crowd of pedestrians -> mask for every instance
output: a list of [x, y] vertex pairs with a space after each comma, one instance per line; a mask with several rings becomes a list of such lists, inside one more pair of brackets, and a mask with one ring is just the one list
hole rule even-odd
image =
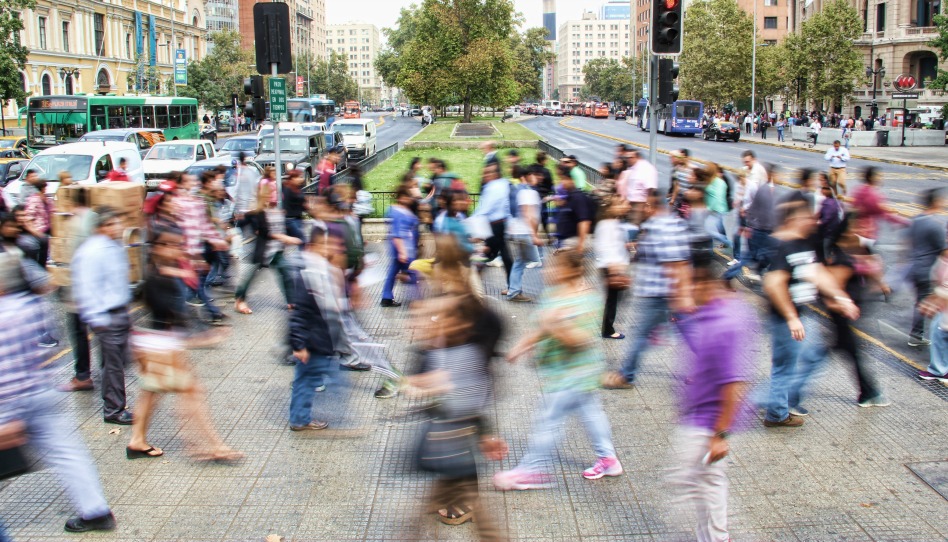
[[[188, 349], [226, 342], [230, 317], [217, 303], [233, 296], [235, 317], [252, 318], [249, 290], [261, 268], [274, 270], [286, 305], [287, 363], [294, 366], [287, 419], [289, 431], [317, 433], [330, 426], [316, 400], [338, 370], [378, 370], [387, 378], [374, 395], [381, 400], [403, 393], [430, 400], [433, 406], [415, 454], [417, 466], [438, 476], [426, 511], [452, 526], [474, 520], [481, 540], [502, 540], [502, 532], [479, 502], [477, 456], [502, 460], [509, 449], [492, 421], [494, 377], [491, 366], [504, 339], [507, 362], [533, 358], [541, 378], [543, 403], [524, 454], [513, 468], [492, 477], [498, 490], [541, 489], [553, 483], [552, 461], [567, 418], [576, 413], [593, 446], [585, 479], [621, 476], [624, 471], [599, 391], [633, 389], [653, 344], [681, 343], [680, 423], [673, 444], [679, 462], [671, 480], [696, 510], [698, 540], [728, 540], [726, 462], [731, 434], [747, 411], [753, 360], [749, 348], [755, 328], [769, 329], [772, 340], [769, 387], [757, 402], [765, 428], [797, 427], [805, 423], [808, 386], [833, 347], [842, 351], [853, 366], [859, 388], [858, 407], [882, 407], [890, 404], [852, 329], [868, 301], [891, 291], [873, 247], [880, 219], [907, 228], [917, 303], [909, 345], [931, 347], [932, 363], [920, 378], [948, 382], [948, 333], [940, 325], [948, 305], [948, 262], [944, 228], [932, 219], [946, 201], [936, 189], [925, 193], [923, 213], [909, 222], [885, 210], [879, 171], [868, 169], [850, 204], [841, 201], [846, 182], [831, 159], [828, 172], [805, 170], [798, 189], [782, 190], [780, 168], [759, 162], [752, 151], [743, 152], [744, 168], [732, 176], [715, 164], [697, 165], [686, 149], [673, 152], [667, 191], [660, 190], [659, 172], [634, 149], [620, 144], [595, 185], [573, 155], [554, 162], [542, 152], [528, 165], [517, 152], [485, 145], [478, 204], [471, 209], [470, 179], [460, 179], [442, 159], [414, 160], [399, 182], [389, 209], [380, 305], [388, 312], [410, 303], [414, 340], [407, 360], [368, 359], [357, 317], [367, 276], [359, 191], [346, 184], [330, 184], [311, 194], [302, 193], [302, 172], [266, 172], [260, 181], [237, 172], [232, 192], [223, 189], [224, 168], [197, 177], [173, 173], [144, 203], [148, 251], [142, 288], [150, 324], [134, 330], [130, 314], [129, 259], [123, 240], [126, 213], [107, 206], [90, 207], [85, 189], [77, 190], [68, 231], [53, 233], [70, 239], [70, 284], [60, 292], [67, 304], [76, 365], [74, 377], [58, 389], [69, 392], [101, 391], [104, 423], [134, 426], [125, 457], [146, 460], [166, 453], [147, 439], [155, 404], [161, 394], [178, 393], [198, 432], [190, 453], [198, 461], [239, 462], [243, 454], [227, 446], [210, 422], [204, 391], [188, 360]], [[0, 316], [8, 323], [0, 348], [0, 450], [15, 450], [26, 441], [42, 450], [72, 498], [79, 515], [65, 524], [68, 531], [108, 530], [116, 527], [92, 461], [70, 418], [57, 411], [53, 385], [39, 346], [55, 340], [44, 299], [53, 290], [45, 269], [51, 211], [32, 200], [0, 225]], [[503, 282], [501, 303], [535, 304], [528, 333], [512, 337], [483, 283], [487, 277]], [[768, 299], [767, 314], [760, 319], [735, 290], [741, 276]], [[138, 361], [140, 394], [134, 407], [126, 401], [126, 369]], [[631, 336], [625, 355], [610, 369], [602, 341], [622, 341]], [[822, 305], [831, 317], [833, 338], [823, 331], [812, 305]], [[88, 331], [99, 344], [101, 367], [93, 379]], [[635, 311], [635, 329], [616, 329], [622, 311]], [[241, 255], [247, 239], [247, 262], [240, 277], [235, 259]], [[528, 277], [541, 272], [543, 287]]]

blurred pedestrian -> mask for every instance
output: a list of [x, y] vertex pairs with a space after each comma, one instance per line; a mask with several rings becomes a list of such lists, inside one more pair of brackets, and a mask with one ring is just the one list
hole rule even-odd
[[510, 187], [511, 192], [510, 199], [511, 217], [507, 219], [506, 234], [514, 260], [509, 277], [507, 300], [517, 302], [532, 302], [531, 298], [523, 293], [523, 274], [529, 263], [539, 261], [537, 247], [543, 244], [537, 233], [540, 219], [540, 197], [536, 188], [539, 178], [528, 170], [516, 166], [516, 170], [523, 174], [522, 183]]
[[598, 223], [594, 239], [597, 265], [603, 278], [606, 294], [605, 307], [602, 320], [601, 335], [604, 338], [620, 340], [625, 338], [624, 334], [617, 332], [614, 326], [618, 305], [623, 291], [627, 290], [631, 284], [629, 273], [630, 257], [628, 247], [628, 232], [619, 220], [628, 215], [630, 208], [628, 200], [624, 196], [616, 195], [610, 201], [604, 212], [603, 217]]
[[[91, 378], [91, 352], [88, 327], [81, 317], [73, 298], [72, 285], [65, 285], [59, 288], [59, 296], [67, 313], [67, 324], [72, 342], [72, 349], [74, 360], [74, 377], [67, 383], [56, 388], [62, 392], [90, 391], [95, 387]], [[66, 260], [71, 261], [75, 252], [89, 236], [93, 235], [98, 218], [96, 213], [89, 207], [90, 190], [84, 186], [71, 193], [71, 208], [72, 218], [68, 222], [68, 231], [58, 233], [66, 239], [67, 249]]]
[[500, 177], [499, 164], [487, 163], [483, 169], [481, 194], [478, 206], [472, 216], [483, 216], [489, 221], [493, 236], [484, 240], [489, 250], [486, 256], [489, 266], [499, 256], [506, 273], [505, 287], [500, 294], [506, 296], [509, 292], [509, 280], [513, 262], [506, 241], [506, 222], [511, 217], [510, 198], [510, 183], [507, 179]]
[[570, 414], [578, 414], [591, 440], [597, 459], [594, 465], [582, 472], [584, 478], [593, 480], [608, 476], [618, 476], [624, 473], [612, 442], [611, 429], [596, 390], [600, 387], [604, 358], [599, 339], [601, 318], [597, 308], [601, 302], [594, 290], [588, 287], [583, 278], [583, 256], [572, 241], [560, 249], [544, 269], [545, 278], [550, 287], [535, 319], [533, 330], [519, 340], [508, 352], [508, 361], [513, 362], [534, 349], [542, 378], [546, 405], [537, 422], [526, 454], [514, 469], [494, 475], [494, 486], [502, 490], [522, 490], [548, 487], [553, 479], [547, 469], [557, 443], [561, 439], [562, 424]]
[[910, 276], [916, 292], [916, 298], [908, 345], [913, 347], [930, 345], [931, 341], [925, 338], [925, 323], [927, 316], [921, 309], [921, 303], [933, 293], [932, 278], [932, 269], [939, 255], [946, 250], [946, 239], [944, 227], [936, 217], [944, 208], [945, 201], [939, 189], [928, 189], [923, 194], [921, 200], [924, 210], [913, 218], [908, 229], [908, 236], [910, 247]]
[[854, 227], [854, 233], [864, 239], [863, 243], [871, 248], [878, 238], [878, 222], [883, 219], [893, 225], [902, 227], [910, 225], [909, 220], [891, 211], [886, 208], [886, 200], [881, 190], [882, 175], [878, 168], [870, 166], [864, 172], [864, 183], [854, 191], [852, 204], [856, 220]]
[[391, 259], [382, 292], [381, 307], [396, 307], [401, 306], [401, 302], [395, 301], [394, 296], [395, 281], [400, 274], [407, 276], [409, 283], [414, 284], [417, 280], [413, 271], [409, 270], [410, 263], [417, 257], [418, 244], [416, 240], [417, 234], [418, 218], [409, 208], [412, 202], [412, 197], [408, 187], [401, 185], [396, 192], [396, 202], [390, 206], [388, 214], [391, 219], [388, 236]]

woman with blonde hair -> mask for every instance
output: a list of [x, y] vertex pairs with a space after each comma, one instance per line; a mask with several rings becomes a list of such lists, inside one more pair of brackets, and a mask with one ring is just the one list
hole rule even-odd
[[601, 334], [603, 338], [620, 340], [625, 338], [624, 334], [618, 332], [613, 328], [621, 292], [629, 288], [631, 281], [629, 274], [630, 256], [627, 246], [628, 234], [619, 219], [628, 215], [631, 210], [631, 204], [626, 198], [618, 195], [610, 198], [608, 204], [604, 207], [603, 218], [597, 224], [594, 238], [597, 263], [602, 275], [606, 292], [606, 302], [602, 320]]

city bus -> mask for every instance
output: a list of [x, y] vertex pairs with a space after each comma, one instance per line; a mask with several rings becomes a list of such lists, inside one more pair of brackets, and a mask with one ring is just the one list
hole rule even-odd
[[332, 125], [335, 121], [336, 107], [334, 100], [330, 100], [322, 95], [306, 98], [293, 98], [287, 100], [287, 112], [288, 116], [287, 121], [291, 122], [306, 123], [312, 122], [325, 123], [327, 127]]
[[197, 139], [200, 134], [200, 118], [197, 111], [197, 100], [192, 98], [133, 96], [98, 96], [62, 95], [33, 97], [28, 100], [27, 115], [27, 135], [29, 148], [35, 152], [61, 144], [75, 142], [86, 133], [104, 129], [116, 129], [139, 128], [160, 129], [168, 141], [179, 139]]
[[356, 119], [361, 118], [361, 113], [360, 106], [359, 102], [350, 100], [345, 102], [343, 108], [343, 119]]
[[[658, 121], [657, 131], [667, 135], [683, 134], [693, 136], [702, 133], [701, 121], [704, 111], [702, 102], [689, 100], [678, 100], [669, 105], [660, 107], [656, 112]], [[649, 130], [649, 118], [643, 124], [643, 130]]]
[[593, 104], [592, 111], [592, 118], [609, 118], [609, 107], [608, 103], [603, 103], [602, 102]]

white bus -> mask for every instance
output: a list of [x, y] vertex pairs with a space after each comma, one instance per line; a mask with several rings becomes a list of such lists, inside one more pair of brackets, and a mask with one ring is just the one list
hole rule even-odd
[[543, 100], [542, 106], [544, 109], [557, 110], [561, 110], [561, 102], [558, 100]]

